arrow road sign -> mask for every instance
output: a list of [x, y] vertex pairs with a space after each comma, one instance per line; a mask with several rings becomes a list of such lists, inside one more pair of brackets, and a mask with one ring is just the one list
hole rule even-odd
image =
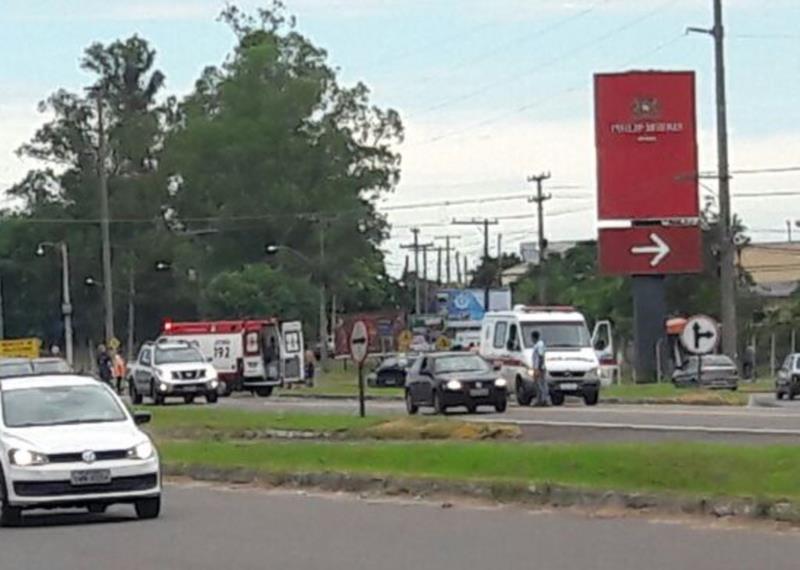
[[703, 266], [703, 260], [701, 254], [701, 230], [697, 225], [679, 226], [644, 225], [621, 228], [601, 228], [599, 234], [599, 263], [601, 271], [604, 275], [661, 275], [699, 272]]
[[656, 233], [651, 233], [649, 236], [652, 245], [642, 245], [631, 247], [631, 253], [635, 255], [649, 254], [653, 254], [653, 255], [649, 263], [651, 267], [657, 267], [671, 251], [669, 245]]
[[366, 359], [368, 352], [369, 339], [367, 326], [364, 320], [359, 320], [354, 323], [350, 336], [350, 353], [353, 360], [359, 364], [363, 363]]
[[681, 342], [685, 349], [693, 354], [708, 354], [714, 351], [718, 343], [719, 337], [719, 331], [717, 323], [711, 318], [703, 315], [699, 315], [689, 318], [681, 334]]

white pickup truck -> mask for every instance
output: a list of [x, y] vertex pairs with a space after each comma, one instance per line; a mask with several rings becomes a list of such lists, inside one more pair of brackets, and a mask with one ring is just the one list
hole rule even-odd
[[147, 343], [143, 345], [135, 362], [129, 363], [128, 376], [130, 396], [134, 404], [141, 404], [146, 396], [157, 405], [162, 405], [168, 397], [181, 397], [186, 404], [193, 403], [197, 396], [204, 397], [207, 403], [217, 403], [219, 383], [216, 370], [199, 351], [196, 347], [182, 341]]

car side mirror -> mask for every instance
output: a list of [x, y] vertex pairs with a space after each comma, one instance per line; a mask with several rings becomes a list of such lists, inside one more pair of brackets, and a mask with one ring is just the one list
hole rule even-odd
[[133, 413], [133, 418], [136, 425], [141, 425], [145, 424], [150, 423], [152, 419], [152, 415], [150, 412], [142, 411], [137, 411]]
[[502, 363], [498, 362], [494, 362], [496, 363], [493, 363], [493, 370], [496, 371], [500, 371], [502, 368]]

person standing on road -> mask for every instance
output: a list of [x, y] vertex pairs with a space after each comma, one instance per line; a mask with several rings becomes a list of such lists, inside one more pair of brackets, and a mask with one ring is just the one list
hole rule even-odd
[[313, 387], [314, 383], [315, 372], [316, 358], [314, 352], [309, 348], [307, 348], [304, 353], [305, 367], [305, 384], [309, 387]]
[[113, 377], [113, 362], [111, 357], [108, 352], [107, 348], [104, 344], [100, 344], [97, 349], [97, 355], [96, 360], [99, 378], [110, 385]]
[[537, 389], [537, 406], [551, 406], [551, 400], [547, 384], [545, 370], [545, 363], [546, 347], [544, 342], [541, 338], [539, 331], [533, 331], [531, 336], [533, 343], [533, 360], [534, 378]]
[[114, 352], [112, 361], [113, 367], [113, 374], [116, 384], [116, 389], [119, 394], [123, 394], [123, 384], [126, 378], [127, 369], [125, 360], [122, 356], [119, 349]]

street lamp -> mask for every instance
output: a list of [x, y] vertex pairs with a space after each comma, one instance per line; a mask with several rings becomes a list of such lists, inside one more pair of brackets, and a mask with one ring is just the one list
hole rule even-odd
[[38, 257], [44, 257], [46, 248], [58, 249], [60, 251], [62, 264], [62, 312], [64, 324], [65, 346], [66, 359], [69, 365], [73, 365], [73, 350], [72, 309], [70, 289], [69, 268], [69, 257], [67, 244], [63, 241], [57, 242], [42, 242], [38, 244], [35, 252]]
[[[129, 361], [133, 358], [135, 323], [135, 295], [134, 274], [131, 268], [129, 283], [129, 288], [127, 291], [114, 287], [113, 290], [121, 294], [128, 296], [128, 323], [127, 338], [127, 360]], [[88, 287], [95, 287], [104, 288], [104, 283], [91, 276], [84, 277], [84, 284]]]
[[[320, 364], [323, 370], [327, 368], [328, 345], [327, 319], [326, 304], [326, 291], [324, 278], [321, 274], [319, 286], [319, 327], [320, 349]], [[297, 250], [289, 246], [274, 244], [268, 244], [265, 248], [265, 253], [270, 256], [274, 255], [281, 251], [286, 251], [294, 255], [313, 269], [314, 262], [309, 257]]]

